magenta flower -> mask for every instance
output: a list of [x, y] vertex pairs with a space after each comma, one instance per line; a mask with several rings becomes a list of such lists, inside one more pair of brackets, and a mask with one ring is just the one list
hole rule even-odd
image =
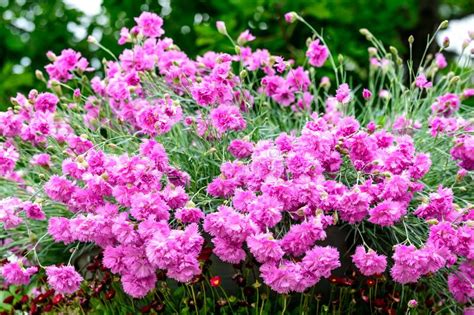
[[74, 267], [70, 266], [47, 266], [46, 271], [47, 279], [48, 283], [56, 292], [64, 294], [71, 294], [78, 290], [83, 279], [80, 274], [75, 271]]
[[385, 255], [379, 255], [374, 251], [370, 249], [366, 252], [364, 246], [358, 246], [352, 258], [353, 262], [363, 275], [367, 276], [371, 276], [375, 274], [380, 274], [384, 272], [387, 266], [387, 260]]
[[369, 90], [364, 88], [362, 94], [362, 95], [365, 100], [369, 100], [372, 96], [372, 92]]
[[346, 104], [350, 102], [352, 98], [351, 95], [351, 91], [348, 84], [344, 83], [339, 86], [336, 92], [336, 97], [337, 101], [343, 104]]
[[423, 89], [428, 89], [432, 87], [432, 82], [428, 81], [425, 75], [424, 74], [420, 74], [415, 80], [415, 84], [418, 88]]
[[1, 270], [1, 274], [7, 284], [20, 285], [27, 285], [30, 281], [30, 277], [38, 271], [38, 267], [32, 267], [24, 268], [20, 262], [9, 262], [4, 265], [0, 268]]
[[158, 14], [148, 12], [144, 12], [137, 18], [135, 18], [139, 32], [147, 37], [154, 38], [162, 36], [164, 32], [162, 28], [163, 22], [162, 18], [157, 15]]
[[321, 40], [317, 39], [310, 43], [307, 51], [306, 54], [309, 60], [309, 64], [316, 67], [322, 67], [326, 61], [329, 55], [329, 51], [327, 47], [324, 45], [320, 45], [320, 41]]

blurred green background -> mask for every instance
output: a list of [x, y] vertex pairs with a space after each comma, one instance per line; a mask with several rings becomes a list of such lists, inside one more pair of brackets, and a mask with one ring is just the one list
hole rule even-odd
[[[73, 47], [91, 60], [93, 65], [98, 66], [104, 54], [86, 42], [87, 35], [91, 34], [100, 40], [102, 44], [118, 54], [123, 47], [117, 45], [118, 32], [122, 26], [132, 27], [134, 17], [144, 10], [157, 12], [164, 17], [166, 35], [174, 39], [176, 44], [191, 56], [200, 54], [207, 50], [233, 51], [229, 42], [216, 32], [215, 25], [216, 20], [224, 20], [230, 34], [236, 38], [242, 30], [249, 29], [258, 38], [251, 46], [268, 48], [273, 54], [299, 59], [304, 57], [305, 40], [311, 33], [302, 25], [297, 23], [289, 26], [284, 22], [283, 15], [289, 11], [299, 12], [317, 29], [322, 31], [332, 51], [347, 56], [354, 80], [364, 80], [365, 74], [362, 69], [367, 63], [367, 43], [357, 30], [363, 27], [368, 28], [388, 45], [396, 46], [402, 54], [406, 54], [406, 40], [412, 33], [415, 37], [415, 55], [425, 47], [427, 33], [432, 33], [441, 20], [461, 17], [473, 12], [474, 0], [321, 0], [315, 1], [299, 0], [149, 0], [140, 2], [136, 0], [39, 0], [35, 1], [21, 0], [0, 0], [0, 110], [9, 107], [9, 98], [19, 92], [25, 92], [34, 87], [43, 88], [34, 75], [34, 70], [43, 68], [48, 61], [44, 54], [49, 50], [58, 53], [64, 48]], [[95, 12], [88, 12], [91, 7], [96, 7]]]

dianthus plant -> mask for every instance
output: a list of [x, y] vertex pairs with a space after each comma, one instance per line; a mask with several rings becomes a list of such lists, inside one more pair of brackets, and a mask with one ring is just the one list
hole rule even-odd
[[[34, 313], [88, 311], [93, 312], [132, 313], [139, 311], [270, 313], [277, 310], [304, 313], [407, 312], [416, 307], [423, 313], [433, 311], [456, 313], [471, 305], [474, 297], [474, 188], [474, 132], [472, 103], [472, 67], [455, 61], [448, 65], [443, 47], [434, 55], [425, 53], [416, 69], [411, 59], [405, 63], [394, 47], [387, 49], [366, 29], [360, 30], [370, 43], [367, 86], [352, 85], [344, 56], [335, 59], [322, 36], [298, 14], [291, 12], [282, 17], [289, 23], [301, 22], [311, 29], [304, 65], [271, 54], [268, 50], [251, 48], [254, 37], [247, 29], [235, 40], [228, 34], [224, 22], [217, 22], [217, 30], [235, 46], [235, 53], [208, 52], [192, 60], [164, 35], [163, 20], [156, 13], [142, 12], [131, 29], [121, 29], [119, 43], [126, 47], [119, 56], [104, 61], [101, 69], [93, 69], [79, 51], [47, 52], [50, 64], [36, 74], [47, 88], [13, 96], [10, 110], [0, 113], [0, 202], [2, 299], [5, 310], [20, 309]], [[330, 77], [320, 77], [320, 68], [328, 64], [333, 71]], [[110, 52], [91, 36], [88, 42]], [[414, 38], [409, 39], [410, 52]]]

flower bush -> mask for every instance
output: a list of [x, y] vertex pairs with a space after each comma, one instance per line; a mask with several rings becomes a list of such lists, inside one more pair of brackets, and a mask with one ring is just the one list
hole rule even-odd
[[[121, 29], [119, 44], [132, 46], [103, 63], [103, 69], [93, 69], [80, 53], [67, 48], [58, 55], [48, 52], [47, 77], [39, 70], [36, 76], [46, 84], [48, 92], [35, 91], [12, 98], [13, 107], [0, 114], [0, 175], [2, 179], [0, 207], [3, 297], [3, 310], [24, 309], [32, 313], [78, 311], [125, 313], [142, 311], [269, 313], [275, 310], [304, 313], [386, 312], [437, 311], [456, 313], [471, 306], [474, 295], [474, 212], [473, 203], [474, 139], [473, 111], [468, 99], [474, 95], [471, 69], [454, 64], [448, 73], [440, 70], [449, 66], [441, 52], [423, 57], [420, 67], [415, 69], [411, 60], [405, 64], [393, 46], [388, 50], [366, 29], [360, 31], [373, 46], [368, 49], [370, 62], [368, 87], [350, 85], [344, 56], [335, 59], [322, 36], [293, 11], [284, 16], [287, 23], [301, 22], [314, 30], [306, 53], [308, 65], [297, 65], [264, 49], [252, 49], [249, 45], [255, 37], [246, 29], [235, 42], [222, 21], [216, 26], [235, 48], [235, 53], [209, 52], [192, 60], [164, 35], [162, 18], [146, 11], [135, 19], [135, 27]], [[335, 70], [332, 78], [318, 76], [318, 69], [329, 62]], [[231, 268], [233, 275], [219, 274], [219, 265]], [[88, 41], [108, 51], [91, 36]]]

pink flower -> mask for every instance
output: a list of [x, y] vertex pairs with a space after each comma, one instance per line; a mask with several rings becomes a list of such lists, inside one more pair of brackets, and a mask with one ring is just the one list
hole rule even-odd
[[58, 104], [59, 100], [54, 94], [48, 93], [40, 93], [36, 98], [34, 104], [34, 106], [35, 110], [43, 112], [55, 112], [56, 108], [57, 103]]
[[436, 53], [435, 57], [435, 61], [437, 66], [439, 69], [443, 69], [447, 67], [448, 64], [443, 54], [441, 53]]
[[228, 147], [228, 151], [235, 157], [239, 159], [243, 159], [250, 156], [252, 154], [254, 146], [252, 142], [244, 140], [245, 139], [235, 139], [233, 140], [232, 140]]
[[51, 79], [55, 79], [62, 82], [66, 82], [73, 78], [73, 72], [76, 71], [82, 72], [92, 70], [88, 66], [88, 61], [82, 57], [80, 53], [75, 51], [71, 49], [66, 49], [61, 52], [61, 55], [56, 58], [52, 64], [48, 64], [45, 68]]
[[339, 86], [336, 92], [336, 97], [337, 101], [343, 104], [346, 104], [350, 102], [352, 98], [351, 95], [351, 90], [349, 89], [349, 85], [346, 83], [344, 83]]
[[369, 222], [383, 226], [390, 226], [396, 223], [402, 216], [406, 214], [406, 207], [401, 204], [401, 203], [390, 200], [384, 200], [375, 207], [369, 210]]
[[38, 220], [44, 220], [46, 217], [44, 212], [39, 204], [28, 202], [30, 201], [25, 201], [22, 206], [26, 213], [26, 216], [31, 219]]
[[185, 228], [185, 230], [171, 230], [168, 235], [162, 235], [158, 233], [149, 241], [146, 247], [146, 253], [149, 261], [156, 267], [167, 271], [167, 276], [181, 282], [188, 282], [195, 276], [201, 273], [201, 271], [198, 260], [198, 256], [201, 250], [204, 240], [198, 231], [198, 226], [193, 223]]
[[330, 277], [332, 271], [337, 268], [341, 266], [339, 259], [339, 253], [337, 249], [333, 247], [329, 246], [321, 247], [323, 246], [315, 246], [314, 248], [306, 252], [305, 256], [301, 262], [302, 266], [306, 273], [310, 275], [314, 279], [326, 278]]
[[69, 220], [63, 217], [51, 217], [48, 222], [48, 232], [53, 238], [55, 242], [64, 242], [65, 244], [72, 243], [74, 240], [70, 227]]
[[420, 74], [416, 79], [415, 81], [415, 85], [419, 88], [422, 89], [428, 89], [432, 87], [432, 82], [428, 81], [425, 75], [424, 74]]
[[284, 253], [282, 249], [279, 245], [277, 240], [274, 239], [272, 233], [260, 233], [247, 237], [247, 244], [251, 252], [254, 256], [257, 261], [263, 264], [268, 262], [273, 261], [277, 262], [283, 257]]
[[473, 95], [474, 97], [474, 88], [468, 88], [464, 90], [462, 96], [467, 99], [468, 98], [472, 97]]
[[246, 129], [246, 123], [238, 107], [230, 105], [221, 105], [211, 111], [210, 116], [212, 124], [220, 134], [224, 133], [229, 130], [238, 131]]
[[320, 45], [320, 40], [316, 39], [309, 44], [308, 51], [307, 49], [306, 55], [309, 59], [310, 66], [311, 65], [317, 67], [322, 67], [326, 61], [329, 55], [329, 51], [327, 47], [324, 45]]
[[49, 266], [45, 268], [46, 270], [47, 280], [49, 285], [58, 293], [67, 294], [71, 294], [78, 290], [83, 279], [79, 273], [71, 266], [59, 266], [61, 267], [54, 266]]
[[293, 23], [297, 18], [297, 14], [294, 12], [289, 12], [284, 15], [284, 17], [286, 22], [289, 23]]
[[217, 21], [216, 23], [216, 27], [219, 33], [223, 35], [226, 35], [227, 34], [227, 30], [226, 27], [225, 22], [221, 21]]
[[137, 22], [138, 29], [140, 33], [147, 37], [154, 38], [162, 36], [164, 32], [162, 28], [163, 23], [163, 19], [154, 13], [147, 12], [143, 12], [138, 18], [135, 18], [136, 24]]
[[121, 279], [122, 285], [124, 292], [131, 296], [135, 298], [142, 298], [146, 296], [150, 291], [154, 289], [156, 284], [157, 278], [155, 274], [151, 274], [145, 277], [138, 277], [132, 273], [123, 275]]
[[353, 262], [363, 275], [367, 276], [371, 276], [375, 274], [380, 274], [384, 272], [387, 266], [387, 260], [385, 255], [379, 255], [374, 251], [370, 249], [366, 253], [364, 246], [357, 246], [355, 253], [352, 257]]
[[196, 208], [189, 208], [186, 207], [178, 209], [175, 213], [175, 217], [179, 220], [184, 223], [199, 223], [200, 220], [204, 219], [204, 214], [200, 209]]
[[369, 90], [364, 88], [362, 94], [362, 95], [365, 100], [369, 100], [372, 96], [372, 92]]
[[474, 289], [471, 284], [474, 283], [474, 271], [472, 264], [474, 263], [471, 261], [464, 261], [461, 265], [458, 271], [449, 275], [448, 278], [448, 284], [449, 290], [457, 301], [460, 303], [466, 303], [474, 298]]
[[4, 229], [11, 229], [16, 227], [23, 222], [22, 218], [18, 216], [19, 212], [19, 208], [22, 206], [22, 202], [18, 198], [12, 197], [8, 197], [0, 200], [0, 223], [4, 223], [3, 224]]
[[37, 154], [32, 157], [31, 162], [34, 165], [36, 165], [44, 167], [50, 167], [51, 165], [51, 159], [50, 155], [45, 153], [40, 153], [42, 154]]
[[30, 267], [25, 269], [20, 262], [9, 262], [4, 265], [0, 268], [1, 270], [1, 274], [7, 284], [20, 285], [27, 285], [30, 281], [30, 277], [37, 272], [38, 268], [36, 267]]
[[460, 105], [460, 101], [459, 97], [455, 94], [449, 93], [444, 94], [444, 95], [437, 97], [436, 102], [432, 104], [432, 111], [434, 115], [440, 115], [445, 117], [449, 117], [450, 116], [459, 109]]
[[467, 135], [463, 135], [455, 139], [455, 143], [453, 147], [450, 152], [454, 160], [459, 160], [459, 166], [469, 171], [474, 170], [474, 136]]
[[242, 46], [243, 45], [248, 42], [255, 40], [255, 36], [252, 35], [249, 30], [246, 30], [240, 34], [237, 40], [238, 45]]

